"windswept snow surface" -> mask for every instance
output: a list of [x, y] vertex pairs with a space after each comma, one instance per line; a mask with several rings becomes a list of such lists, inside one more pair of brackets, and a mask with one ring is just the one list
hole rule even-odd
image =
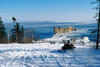
[[57, 44], [43, 43], [37, 43], [35, 44], [0, 44], [0, 67], [100, 67], [100, 50], [96, 50], [95, 48], [86, 47], [88, 48], [84, 47], [77, 47], [77, 48], [64, 51], [60, 51], [57, 49], [60, 49], [63, 45], [64, 44], [55, 43]]

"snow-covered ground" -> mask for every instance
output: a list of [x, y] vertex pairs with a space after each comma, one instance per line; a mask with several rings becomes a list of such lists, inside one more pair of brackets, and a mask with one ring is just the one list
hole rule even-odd
[[[59, 49], [61, 45], [51, 45], [48, 43], [41, 43], [43, 44], [39, 43], [41, 44], [0, 44], [0, 67], [36, 67], [45, 66], [46, 64], [50, 64], [49, 62], [51, 62], [51, 64], [55, 64], [56, 64], [56, 61], [52, 61], [54, 60], [57, 58], [53, 58], [59, 56], [57, 54], [53, 54], [52, 51], [53, 50]], [[49, 59], [50, 56], [51, 59]]]
[[0, 67], [100, 67], [100, 50], [96, 50], [95, 48], [86, 47], [88, 48], [83, 47], [79, 48], [81, 47], [78, 47], [74, 49], [63, 51], [58, 51], [58, 49], [59, 49], [64, 45], [60, 43], [53, 44], [47, 43], [36, 43], [34, 44], [0, 44]]

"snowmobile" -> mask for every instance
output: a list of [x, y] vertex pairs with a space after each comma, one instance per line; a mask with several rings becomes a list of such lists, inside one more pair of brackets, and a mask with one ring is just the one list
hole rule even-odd
[[68, 47], [64, 46], [60, 49], [58, 49], [58, 51], [62, 51], [60, 52], [70, 49], [72, 49], [77, 48], [73, 45], [72, 45]]
[[73, 47], [75, 46], [71, 44], [69, 40], [68, 41], [65, 45], [64, 43], [64, 45], [61, 49], [61, 50], [72, 49], [77, 47]]
[[66, 45], [68, 46], [64, 46], [60, 49], [63, 50], [70, 49], [77, 48], [73, 46], [75, 45]]

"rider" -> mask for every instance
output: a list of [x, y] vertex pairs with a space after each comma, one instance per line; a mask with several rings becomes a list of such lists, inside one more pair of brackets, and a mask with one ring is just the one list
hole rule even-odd
[[74, 48], [74, 44], [73, 46], [72, 43], [70, 43], [69, 39], [68, 41], [62, 48], [62, 50], [71, 49], [69, 48]]

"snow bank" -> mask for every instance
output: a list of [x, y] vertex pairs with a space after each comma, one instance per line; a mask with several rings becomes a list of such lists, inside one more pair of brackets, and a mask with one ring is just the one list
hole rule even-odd
[[[66, 43], [69, 39], [72, 43], [72, 44], [79, 48], [80, 45], [80, 47], [84, 46], [82, 47], [86, 46], [85, 47], [89, 46], [93, 46], [91, 47], [95, 46], [96, 43], [91, 41], [90, 41], [88, 37], [79, 37], [80, 34], [77, 33], [80, 32], [83, 34], [87, 32], [85, 31], [89, 30], [87, 29], [86, 28], [84, 32], [84, 28], [83, 30], [80, 30], [67, 33], [59, 34], [55, 34], [52, 38], [48, 38], [44, 40], [45, 42], [52, 43]], [[78, 34], [78, 38], [77, 36]]]
[[84, 44], [85, 43], [91, 42], [90, 41], [88, 37], [84, 37], [83, 40]]

